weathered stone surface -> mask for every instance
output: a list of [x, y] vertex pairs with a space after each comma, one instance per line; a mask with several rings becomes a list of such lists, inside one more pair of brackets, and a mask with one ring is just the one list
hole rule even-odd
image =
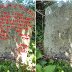
[[67, 2], [68, 3], [63, 3], [57, 6], [57, 4], [54, 5], [50, 7], [47, 7], [45, 11], [45, 16], [46, 14], [45, 19], [45, 25], [44, 40], [44, 50], [45, 54], [49, 55], [51, 58], [52, 56], [55, 57], [65, 58], [63, 59], [67, 58], [68, 58], [68, 59], [72, 57], [71, 53], [72, 55], [72, 4]]
[[[6, 40], [1, 40], [1, 36], [0, 37], [0, 57], [9, 57], [10, 56], [11, 57], [12, 56], [11, 52], [15, 53], [15, 49], [17, 48], [16, 43], [18, 43], [18, 44], [22, 43], [22, 39], [21, 38], [15, 30], [16, 26], [18, 26], [18, 23], [15, 23], [15, 28], [13, 28], [9, 29], [8, 36], [9, 34], [9, 38]], [[24, 10], [20, 9], [19, 6], [21, 4], [13, 4], [11, 5], [16, 5], [16, 8], [15, 8], [11, 6], [5, 7], [7, 8], [3, 7], [5, 8], [0, 8], [0, 18], [2, 18], [2, 13], [4, 12], [8, 12], [10, 15], [11, 17], [7, 20], [12, 20], [12, 17], [14, 20], [14, 15], [11, 15], [15, 12], [20, 13], [22, 14], [24, 19], [27, 18], [33, 18], [33, 15], [32, 15], [28, 13]], [[34, 24], [34, 19], [30, 21], [31, 26], [35, 25]], [[11, 26], [11, 24], [7, 23], [9, 24], [4, 23], [5, 27], [8, 25]], [[17, 42], [14, 38], [15, 36], [18, 40]], [[26, 34], [28, 31], [25, 31], [25, 35]], [[4, 27], [3, 29], [6, 31], [6, 29]], [[30, 33], [31, 35], [30, 31], [29, 29], [29, 35]], [[22, 4], [21, 7], [24, 7]], [[24, 25], [23, 28], [25, 28]], [[33, 12], [32, 9], [31, 11]], [[1, 3], [0, 5], [1, 7]], [[29, 10], [28, 8], [27, 10]], [[0, 28], [1, 31], [1, 27]], [[2, 5], [3, 5], [3, 4], [2, 3]], [[19, 16], [18, 15], [18, 17], [19, 17]], [[3, 20], [4, 22], [4, 19]], [[21, 20], [21, 19], [20, 18], [20, 20]], [[1, 20], [0, 19], [0, 21], [1, 21]], [[18, 19], [18, 21], [19, 21], [19, 20]], [[0, 24], [1, 25], [1, 22]], [[31, 31], [32, 31], [32, 30], [31, 29]], [[6, 32], [6, 33], [7, 33], [8, 32]], [[1, 34], [1, 32], [0, 33]]]

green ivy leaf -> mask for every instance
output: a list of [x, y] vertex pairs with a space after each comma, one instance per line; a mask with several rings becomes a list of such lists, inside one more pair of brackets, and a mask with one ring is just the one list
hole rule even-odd
[[43, 66], [47, 63], [45, 60], [40, 60], [40, 65]]
[[37, 50], [36, 53], [36, 59], [42, 58], [43, 55], [42, 55], [40, 50]]
[[49, 64], [53, 64], [54, 62], [54, 60], [52, 59], [50, 59]]
[[54, 72], [54, 70], [56, 66], [54, 65], [49, 65], [45, 67], [44, 68], [44, 72]]
[[42, 66], [39, 64], [37, 64], [36, 67], [36, 71], [38, 72], [42, 72]]

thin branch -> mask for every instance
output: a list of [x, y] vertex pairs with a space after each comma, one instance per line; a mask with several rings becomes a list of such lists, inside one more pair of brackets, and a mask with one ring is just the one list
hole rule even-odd
[[36, 9], [36, 12], [43, 16], [46, 16], [40, 12], [40, 11]]

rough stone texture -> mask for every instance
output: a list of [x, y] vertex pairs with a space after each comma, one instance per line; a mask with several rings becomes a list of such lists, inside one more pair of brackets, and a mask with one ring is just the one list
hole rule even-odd
[[46, 17], [45, 15], [45, 25], [44, 40], [44, 50], [45, 54], [49, 55], [50, 57], [54, 56], [52, 57], [59, 57], [65, 59], [65, 58], [70, 59], [72, 56], [72, 4], [67, 2], [68, 3], [62, 3], [61, 5], [61, 3], [57, 5], [57, 4], [52, 5], [54, 6], [48, 7], [46, 8], [45, 13]]
[[[18, 34], [14, 31], [16, 30], [12, 29], [9, 31], [9, 36], [10, 36], [8, 40], [0, 40], [0, 57], [12, 57], [11, 52], [14, 52], [16, 47], [16, 40], [15, 42], [14, 38], [11, 37], [16, 36], [14, 37], [18, 38], [18, 44], [22, 43], [20, 42], [22, 41], [20, 36], [18, 36]], [[0, 18], [2, 14], [1, 15], [1, 11], [4, 12], [9, 12], [11, 16], [13, 12], [18, 12], [24, 15], [25, 18], [30, 17], [31, 17], [33, 16], [29, 14], [23, 10], [22, 11], [19, 7], [13, 8], [11, 8], [10, 6], [7, 8], [0, 8]], [[30, 22], [33, 27], [34, 24], [34, 20]], [[9, 19], [12, 19], [13, 15], [12, 17]], [[18, 3], [17, 5], [19, 5]], [[5, 25], [7, 25], [6, 23]], [[28, 8], [28, 10], [29, 10], [29, 9]], [[16, 25], [17, 27], [17, 24]], [[30, 32], [29, 31], [29, 33], [30, 33]]]

